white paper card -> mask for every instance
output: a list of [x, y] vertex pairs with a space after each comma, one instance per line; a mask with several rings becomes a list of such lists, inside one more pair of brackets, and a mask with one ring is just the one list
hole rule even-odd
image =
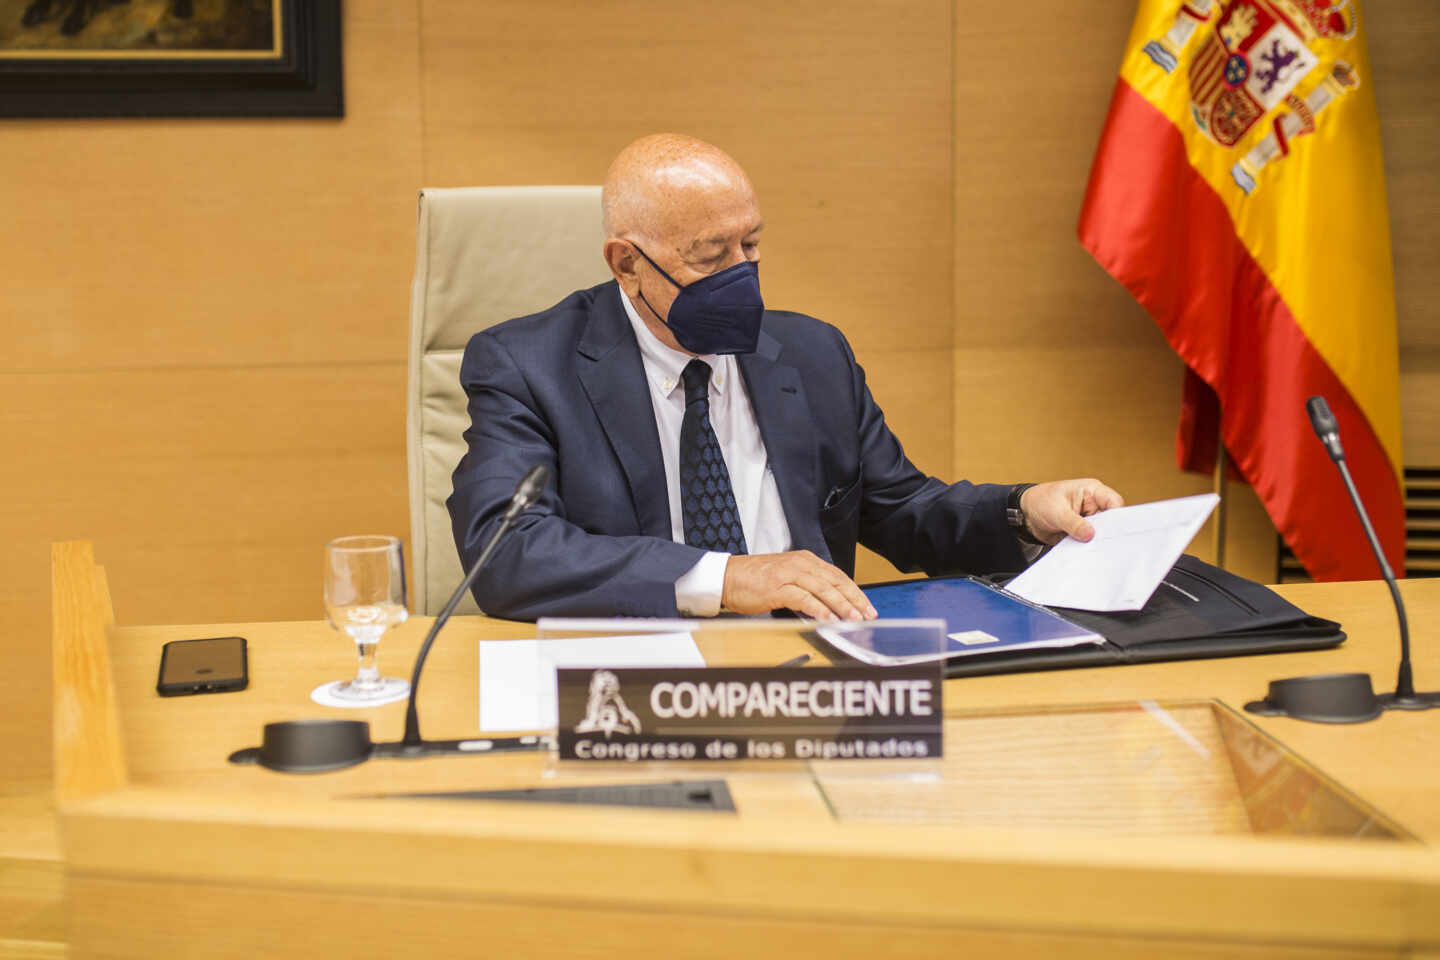
[[1096, 530], [1094, 539], [1086, 544], [1067, 537], [1007, 585], [1008, 591], [1032, 602], [1044, 605], [1095, 611], [1136, 610], [1142, 608], [1219, 502], [1217, 494], [1211, 493], [1108, 510], [1088, 518]]
[[532, 731], [554, 729], [557, 724], [555, 673], [556, 667], [706, 667], [704, 660], [689, 632], [536, 640], [479, 641], [479, 729], [484, 732]]

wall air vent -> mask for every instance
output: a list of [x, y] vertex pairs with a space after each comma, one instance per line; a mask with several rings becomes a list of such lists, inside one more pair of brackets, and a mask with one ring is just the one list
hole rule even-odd
[[[1417, 467], [1404, 468], [1406, 531], [1405, 577], [1440, 577], [1440, 467]], [[1282, 538], [1278, 538], [1278, 556], [1277, 583], [1309, 582], [1310, 578]], [[1375, 580], [1380, 578], [1378, 567], [1375, 571]]]

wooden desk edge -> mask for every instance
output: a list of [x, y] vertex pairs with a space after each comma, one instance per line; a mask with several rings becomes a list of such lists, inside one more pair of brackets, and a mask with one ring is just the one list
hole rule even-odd
[[57, 796], [61, 800], [114, 789], [127, 783], [127, 773], [107, 638], [114, 621], [106, 576], [94, 562], [91, 544], [82, 540], [52, 544], [52, 610], [54, 779]]
[[[1382, 842], [1269, 840], [1247, 837], [1114, 838], [1055, 831], [1012, 831], [834, 823], [720, 820], [714, 815], [410, 801], [237, 801], [234, 797], [132, 787], [65, 805], [62, 821], [70, 869], [78, 875], [144, 877], [230, 885], [274, 885], [278, 856], [283, 856], [286, 886], [340, 891], [442, 896], [508, 902], [561, 903], [753, 915], [920, 923], [947, 926], [1002, 926], [1134, 935], [1197, 935], [1308, 943], [1440, 944], [1440, 861], [1428, 848]], [[1144, 911], [1116, 910], [1116, 904], [1147, 903]]]
[[[74, 749], [76, 780], [61, 789], [62, 838], [70, 874], [84, 878], [161, 879], [372, 894], [418, 892], [471, 900], [688, 909], [698, 913], [1100, 933], [1319, 944], [1355, 943], [1440, 947], [1440, 862], [1429, 849], [1358, 842], [1214, 838], [1129, 839], [1066, 833], [775, 821], [719, 822], [710, 815], [486, 806], [483, 821], [470, 803], [265, 801], [127, 786], [103, 632], [109, 618], [103, 582], [85, 546], [56, 553], [57, 615], [79, 612], [80, 631], [56, 631], [56, 685], [86, 680], [88, 719], [105, 748], [91, 754], [72, 729], [62, 742], [57, 698], [57, 749]], [[60, 597], [61, 579], [89, 582]], [[75, 644], [87, 645], [86, 658], [74, 656]]]

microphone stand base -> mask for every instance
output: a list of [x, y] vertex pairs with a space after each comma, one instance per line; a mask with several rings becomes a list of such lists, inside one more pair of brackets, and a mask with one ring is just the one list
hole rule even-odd
[[1246, 703], [1244, 708], [1248, 712], [1266, 716], [1285, 716], [1314, 722], [1333, 723], [1358, 723], [1376, 719], [1387, 710], [1424, 710], [1440, 706], [1440, 692], [1418, 693], [1402, 696], [1392, 693], [1375, 695], [1369, 674], [1364, 673], [1316, 675], [1272, 681], [1265, 699]]
[[1440, 692], [1430, 692], [1428, 693], [1415, 693], [1403, 697], [1397, 694], [1384, 694], [1378, 698], [1385, 710], [1423, 710], [1440, 707]]
[[1245, 704], [1245, 711], [1266, 716], [1283, 716], [1323, 723], [1352, 723], [1365, 722], [1379, 717], [1385, 711], [1373, 690], [1370, 675], [1365, 673], [1348, 673], [1300, 677], [1271, 681], [1265, 699]]

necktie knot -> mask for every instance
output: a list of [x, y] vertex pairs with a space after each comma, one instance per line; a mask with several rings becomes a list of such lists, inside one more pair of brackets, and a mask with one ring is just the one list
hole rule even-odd
[[708, 388], [710, 376], [712, 371], [710, 366], [702, 360], [697, 358], [691, 360], [682, 371], [681, 377], [685, 390], [685, 402], [687, 406], [698, 400], [708, 400]]

